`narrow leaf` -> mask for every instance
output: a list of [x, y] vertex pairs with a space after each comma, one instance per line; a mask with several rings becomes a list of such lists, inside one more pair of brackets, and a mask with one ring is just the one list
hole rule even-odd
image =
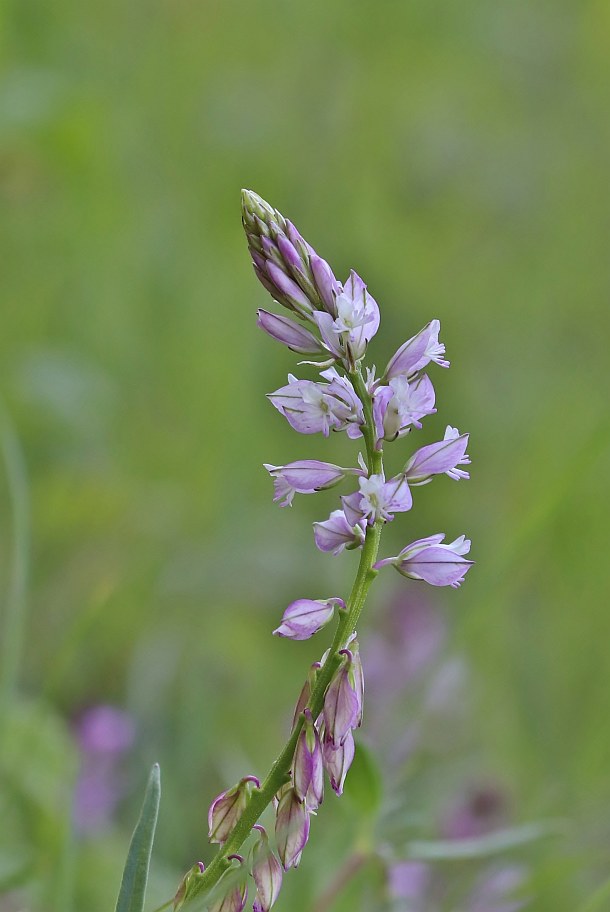
[[456, 840], [424, 841], [413, 841], [407, 844], [407, 851], [409, 859], [426, 860], [446, 860], [476, 858], [494, 855], [542, 838], [560, 835], [565, 831], [565, 822], [560, 820], [527, 824], [509, 829], [500, 830], [483, 836]]
[[150, 774], [139, 820], [134, 831], [127, 856], [115, 912], [143, 912], [150, 859], [157, 820], [160, 798], [160, 766], [154, 763]]

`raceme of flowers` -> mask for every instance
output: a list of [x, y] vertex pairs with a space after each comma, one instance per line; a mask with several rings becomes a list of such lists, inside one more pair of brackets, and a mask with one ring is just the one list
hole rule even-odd
[[[291, 506], [296, 494], [311, 494], [351, 481], [353, 489], [339, 496], [338, 506], [327, 518], [313, 524], [314, 540], [318, 550], [336, 555], [345, 550], [362, 550], [356, 589], [360, 592], [349, 603], [338, 597], [298, 597], [286, 608], [275, 635], [295, 640], [309, 639], [335, 618], [339, 621], [333, 646], [310, 669], [295, 710], [287, 768], [281, 779], [278, 759], [263, 786], [255, 776], [247, 776], [214, 799], [209, 811], [209, 839], [220, 846], [219, 854], [206, 873], [201, 861], [187, 874], [173, 903], [177, 911], [199, 888], [190, 889], [198, 879], [212, 889], [207, 912], [242, 912], [248, 898], [248, 872], [254, 881], [254, 912], [268, 912], [278, 897], [284, 871], [297, 866], [309, 837], [311, 818], [323, 800], [325, 773], [333, 790], [340, 796], [355, 750], [353, 731], [362, 724], [364, 680], [355, 627], [370, 580], [385, 566], [393, 566], [403, 576], [435, 586], [459, 586], [473, 563], [465, 557], [471, 544], [463, 535], [448, 544], [442, 532], [409, 543], [395, 556], [376, 560], [381, 527], [413, 506], [413, 489], [443, 474], [456, 481], [468, 478], [467, 435], [448, 425], [442, 440], [415, 448], [398, 474], [387, 479], [383, 469], [382, 446], [420, 430], [424, 418], [437, 412], [435, 390], [426, 370], [434, 366], [449, 367], [439, 335], [440, 323], [434, 319], [396, 351], [379, 377], [374, 367], [363, 369], [363, 358], [380, 325], [379, 307], [362, 278], [353, 269], [344, 283], [338, 281], [328, 263], [316, 254], [292, 223], [252, 191], [242, 191], [242, 219], [255, 272], [273, 300], [290, 314], [259, 309], [256, 322], [265, 333], [295, 352], [316, 359], [300, 362], [320, 371], [318, 381], [289, 375], [288, 382], [267, 397], [295, 431], [304, 434], [343, 432], [364, 444], [355, 464], [349, 468], [309, 458], [284, 465], [264, 465], [273, 481], [274, 499], [281, 507]], [[255, 821], [244, 833], [244, 822], [258, 810], [267, 783], [275, 784], [277, 775], [279, 786], [272, 794], [275, 806], [275, 853], [264, 828]], [[255, 836], [247, 860], [235, 851], [249, 835]]]

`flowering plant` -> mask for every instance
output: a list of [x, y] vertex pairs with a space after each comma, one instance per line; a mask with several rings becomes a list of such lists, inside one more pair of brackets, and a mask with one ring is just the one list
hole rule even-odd
[[[301, 362], [320, 371], [319, 381], [288, 376], [288, 383], [269, 395], [270, 402], [297, 432], [304, 434], [343, 432], [364, 446], [353, 466], [345, 467], [312, 459], [265, 467], [273, 481], [274, 499], [281, 507], [290, 506], [296, 494], [310, 494], [353, 480], [353, 491], [340, 496], [340, 507], [313, 527], [316, 548], [337, 555], [344, 550], [360, 550], [360, 561], [348, 599], [311, 592], [289, 604], [274, 634], [296, 640], [308, 639], [336, 618], [336, 627], [331, 646], [310, 669], [297, 702], [290, 736], [264, 781], [248, 774], [213, 800], [209, 812], [209, 839], [220, 848], [207, 868], [199, 861], [186, 875], [172, 903], [176, 912], [198, 898], [209, 912], [239, 912], [246, 907], [250, 874], [255, 888], [253, 912], [266, 912], [276, 903], [284, 872], [298, 864], [310, 834], [311, 816], [323, 801], [325, 772], [332, 789], [340, 796], [355, 752], [353, 732], [362, 724], [364, 680], [356, 629], [371, 584], [382, 567], [393, 565], [403, 576], [435, 586], [459, 586], [472, 563], [467, 557], [471, 543], [462, 535], [447, 544], [442, 532], [408, 543], [396, 556], [377, 557], [384, 525], [413, 507], [412, 489], [444, 474], [457, 481], [468, 477], [467, 435], [448, 425], [443, 440], [415, 449], [397, 475], [385, 477], [383, 446], [422, 427], [422, 419], [436, 412], [434, 386], [425, 371], [432, 363], [446, 369], [445, 346], [439, 342], [440, 321], [434, 320], [398, 348], [379, 377], [374, 367], [364, 367], [363, 360], [380, 323], [379, 307], [361, 277], [353, 270], [342, 285], [327, 262], [317, 255], [291, 222], [252, 191], [242, 191], [243, 223], [255, 272], [275, 303], [284, 307], [291, 316], [260, 309], [257, 324], [275, 340], [312, 360]], [[275, 853], [258, 818], [272, 801], [275, 805]], [[253, 836], [247, 857], [238, 853]]]

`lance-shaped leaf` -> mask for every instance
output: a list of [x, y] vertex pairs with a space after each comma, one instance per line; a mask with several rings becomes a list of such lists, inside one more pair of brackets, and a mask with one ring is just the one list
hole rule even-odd
[[150, 774], [139, 820], [133, 834], [127, 857], [115, 912], [143, 912], [150, 860], [157, 820], [160, 798], [160, 766], [154, 763]]

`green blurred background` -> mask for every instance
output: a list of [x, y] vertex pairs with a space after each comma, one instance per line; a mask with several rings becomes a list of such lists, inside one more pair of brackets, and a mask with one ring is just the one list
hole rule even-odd
[[[354, 570], [354, 554], [334, 560], [313, 548], [310, 523], [334, 510], [336, 492], [298, 500], [292, 510], [277, 510], [263, 464], [313, 456], [340, 463], [353, 457], [349, 440], [297, 437], [263, 398], [284, 382], [296, 359], [255, 329], [255, 309], [268, 302], [251, 269], [240, 222], [239, 188], [253, 188], [290, 218], [341, 278], [356, 267], [382, 307], [382, 327], [370, 350], [378, 366], [429, 319], [439, 317], [452, 370], [433, 372], [439, 414], [427, 421], [417, 443], [434, 441], [448, 423], [471, 432], [472, 480], [455, 486], [445, 478], [416, 492], [414, 511], [388, 529], [383, 553], [437, 530], [471, 535], [476, 566], [459, 592], [426, 593], [450, 629], [445, 651], [467, 665], [469, 721], [442, 754], [405, 773], [399, 791], [412, 836], [434, 839], [440, 800], [481, 776], [498, 781], [509, 797], [511, 827], [534, 824], [547, 834], [518, 849], [534, 910], [579, 911], [610, 873], [610, 623], [606, 522], [610, 500], [608, 310], [610, 8], [605, 2], [372, 0], [292, 2], [193, 0], [93, 3], [16, 1], [1, 6], [0, 169], [2, 268], [1, 374], [6, 468], [1, 478], [0, 583], [8, 592], [14, 567], [14, 502], [30, 518], [31, 535], [21, 537], [16, 560], [29, 560], [23, 656], [4, 724], [1, 773], [0, 910], [96, 912], [111, 908], [148, 767], [160, 760], [164, 787], [150, 902], [162, 903], [194, 860], [210, 858], [205, 819], [210, 798], [247, 772], [264, 773], [280, 744], [306, 669], [326, 643], [284, 643], [268, 635], [288, 601], [300, 595], [345, 594]], [[108, 703], [129, 713], [137, 736], [121, 765], [122, 799], [106, 826], [82, 836], [72, 828], [72, 796], [80, 762], [74, 730], [87, 707]], [[354, 845], [386, 843], [383, 821], [363, 828], [358, 796], [327, 799], [299, 872], [287, 876], [280, 908], [312, 911]], [[361, 635], [363, 658], [395, 594], [417, 585], [386, 575], [374, 591]], [[416, 715], [407, 690], [382, 739], [368, 735], [372, 758], [385, 754]], [[376, 869], [348, 908], [380, 909]], [[390, 456], [398, 465], [413, 445], [407, 439]], [[386, 786], [380, 806], [403, 807]], [[462, 877], [460, 866], [443, 860], [449, 879]]]

